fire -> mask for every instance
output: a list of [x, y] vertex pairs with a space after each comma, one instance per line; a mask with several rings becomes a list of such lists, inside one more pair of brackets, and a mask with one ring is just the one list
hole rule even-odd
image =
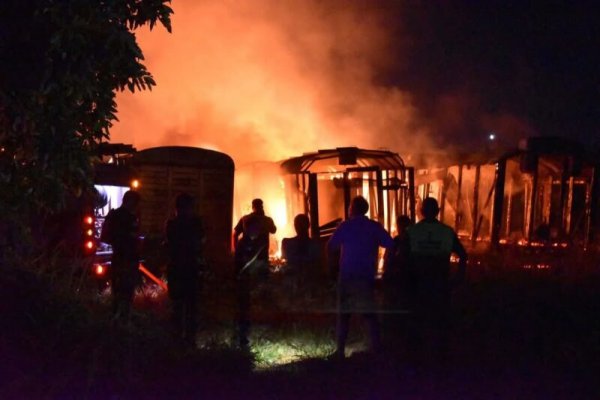
[[319, 148], [350, 146], [397, 149], [399, 145], [409, 148], [428, 133], [412, 105], [411, 97], [397, 88], [374, 84], [375, 66], [384, 66], [390, 56], [389, 46], [396, 41], [380, 21], [388, 16], [377, 7], [366, 7], [344, 2], [338, 6], [315, 0], [292, 0], [284, 2], [273, 0], [257, 0], [252, 2], [179, 0], [173, 3], [173, 34], [160, 30], [139, 30], [136, 34], [145, 56], [145, 62], [158, 84], [152, 91], [132, 94], [125, 92], [118, 95], [119, 120], [112, 129], [112, 140], [132, 143], [139, 148], [160, 145], [188, 145], [212, 148], [232, 155], [237, 165], [256, 160], [279, 160]]

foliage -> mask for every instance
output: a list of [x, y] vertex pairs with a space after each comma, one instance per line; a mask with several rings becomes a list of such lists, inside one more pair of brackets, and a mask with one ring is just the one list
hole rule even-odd
[[0, 120], [0, 231], [19, 227], [27, 231], [28, 216], [50, 214], [62, 209], [70, 196], [78, 196], [91, 186], [93, 155], [97, 144], [108, 138], [112, 123], [116, 118], [115, 90], [138, 90], [151, 89], [155, 81], [142, 62], [143, 54], [136, 41], [134, 30], [148, 24], [151, 29], [159, 23], [171, 31], [169, 0], [28, 0], [4, 0], [0, 9]]

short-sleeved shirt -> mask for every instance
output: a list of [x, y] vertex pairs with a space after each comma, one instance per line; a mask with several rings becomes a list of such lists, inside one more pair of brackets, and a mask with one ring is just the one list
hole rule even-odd
[[449, 268], [450, 256], [453, 252], [461, 254], [465, 253], [464, 249], [453, 229], [437, 220], [434, 219], [430, 220], [423, 220], [416, 224], [409, 227], [408, 232], [410, 243], [410, 249], [413, 265], [416, 269], [433, 268], [438, 268], [446, 271]]
[[253, 212], [242, 217], [234, 228], [235, 235], [244, 234], [236, 249], [236, 256], [239, 258], [253, 257], [254, 254], [259, 253], [257, 259], [264, 260], [268, 260], [269, 242], [269, 233], [276, 233], [276, 227], [272, 219], [262, 213]]
[[313, 267], [319, 260], [319, 247], [316, 242], [307, 237], [305, 238], [296, 236], [292, 238], [284, 238], [281, 245], [282, 253], [282, 257], [287, 261], [287, 265], [292, 269], [301, 269]]
[[339, 278], [341, 281], [348, 280], [366, 280], [373, 281], [376, 275], [379, 247], [392, 248], [394, 243], [388, 232], [378, 222], [371, 220], [365, 216], [354, 216], [340, 224], [334, 233], [328, 244], [328, 249], [331, 251], [341, 249]]
[[178, 216], [167, 222], [166, 231], [166, 235], [170, 261], [170, 267], [176, 270], [194, 270], [198, 268], [202, 254], [202, 241], [204, 234], [202, 219], [197, 216], [186, 217]]

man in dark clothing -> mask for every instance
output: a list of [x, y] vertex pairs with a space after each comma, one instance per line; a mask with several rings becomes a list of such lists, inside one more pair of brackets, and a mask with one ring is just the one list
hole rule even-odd
[[445, 356], [449, 325], [449, 309], [451, 289], [450, 274], [450, 257], [453, 252], [459, 257], [459, 264], [456, 279], [457, 283], [465, 280], [467, 254], [465, 250], [453, 229], [437, 220], [439, 209], [437, 201], [431, 197], [423, 200], [421, 212], [424, 219], [407, 229], [410, 242], [411, 261], [415, 274], [415, 305], [414, 314], [417, 331], [416, 337], [428, 341], [427, 345], [431, 346], [429, 350], [435, 352], [437, 356]]
[[394, 243], [391, 237], [379, 223], [370, 219], [365, 215], [370, 207], [367, 200], [361, 196], [356, 196], [351, 202], [349, 209], [349, 218], [338, 227], [328, 243], [328, 251], [332, 260], [335, 252], [341, 250], [338, 284], [338, 310], [337, 333], [337, 349], [331, 356], [332, 359], [343, 359], [349, 328], [350, 317], [352, 313], [361, 313], [368, 324], [371, 350], [376, 353], [380, 348], [379, 326], [375, 309], [374, 288], [378, 257], [379, 247], [392, 248]]
[[203, 263], [202, 245], [204, 238], [204, 233], [202, 219], [194, 213], [194, 199], [190, 194], [182, 193], [176, 199], [176, 217], [168, 221], [166, 227], [166, 241], [169, 257], [169, 261], [167, 273], [169, 291], [169, 295], [173, 303], [173, 321], [177, 334], [182, 336], [186, 342], [194, 343], [197, 329], [197, 304], [199, 292], [201, 288], [200, 274]]
[[317, 273], [319, 258], [319, 245], [311, 239], [309, 235], [309, 230], [310, 222], [308, 216], [304, 214], [298, 214], [294, 219], [294, 225], [296, 232], [296, 236], [292, 238], [284, 238], [281, 245], [282, 253], [282, 258], [286, 260], [289, 273], [299, 278], [303, 281], [312, 280]]
[[269, 246], [269, 234], [276, 233], [276, 227], [272, 219], [265, 215], [262, 199], [253, 199], [252, 204], [253, 212], [242, 217], [234, 228], [233, 241], [234, 245], [235, 271], [237, 281], [238, 309], [239, 344], [243, 349], [248, 346], [250, 300], [250, 273], [259, 271], [266, 272], [268, 268]]
[[407, 230], [411, 223], [410, 218], [404, 214], [397, 217], [396, 225], [397, 227], [397, 234], [394, 238], [394, 247], [386, 251], [384, 259], [383, 288], [386, 313], [384, 317], [385, 331], [392, 340], [405, 333], [405, 329], [402, 329], [401, 324], [406, 318], [406, 313], [412, 309], [414, 298], [414, 285], [415, 281], [414, 274], [410, 265], [410, 245]]
[[109, 211], [102, 228], [101, 241], [110, 244], [112, 248], [112, 254], [110, 275], [113, 300], [113, 313], [119, 317], [128, 317], [133, 299], [135, 290], [140, 278], [138, 269], [140, 245], [139, 240], [139, 224], [138, 211], [141, 198], [138, 192], [130, 190], [124, 194], [121, 207]]

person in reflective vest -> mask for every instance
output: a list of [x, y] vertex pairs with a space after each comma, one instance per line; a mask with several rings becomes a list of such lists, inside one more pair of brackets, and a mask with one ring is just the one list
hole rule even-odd
[[[437, 218], [439, 207], [437, 201], [433, 198], [425, 198], [422, 204], [421, 212], [423, 219], [416, 224], [408, 228], [408, 234], [410, 246], [410, 263], [415, 279], [414, 319], [416, 331], [414, 336], [418, 340], [425, 340], [426, 343], [412, 345], [418, 348], [425, 348], [431, 355], [443, 357], [446, 355], [449, 324], [449, 308], [452, 283], [462, 283], [465, 279], [467, 259], [467, 254], [463, 246], [452, 228], [440, 222]], [[451, 281], [450, 256], [454, 253], [459, 257], [458, 271]]]

